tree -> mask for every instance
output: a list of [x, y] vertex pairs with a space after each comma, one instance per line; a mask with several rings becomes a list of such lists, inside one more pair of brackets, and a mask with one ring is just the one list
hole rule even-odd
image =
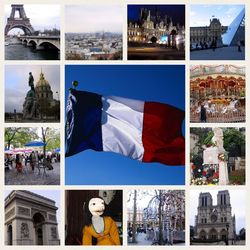
[[134, 190], [134, 201], [133, 214], [133, 218], [132, 233], [132, 243], [136, 243], [136, 226], [137, 210], [137, 203], [136, 205], [137, 197], [137, 192], [138, 191]]
[[15, 137], [16, 133], [21, 129], [19, 128], [5, 128], [5, 141], [7, 144], [7, 149], [11, 149], [10, 148], [11, 143]]
[[45, 164], [46, 162], [46, 156], [45, 158], [46, 152], [46, 147], [53, 149], [54, 148], [51, 148], [52, 145], [56, 147], [59, 147], [60, 145], [60, 137], [59, 130], [50, 128], [49, 127], [43, 128], [43, 127], [41, 128], [42, 134], [41, 139], [45, 145], [43, 146], [44, 162]]
[[241, 156], [245, 156], [245, 137], [243, 133], [237, 129], [235, 128], [227, 128], [224, 132], [224, 146], [225, 150], [229, 153], [229, 156], [234, 157]]
[[[184, 230], [185, 226], [183, 224], [185, 213], [185, 199], [183, 190], [154, 190], [155, 194], [150, 201], [146, 209], [147, 217], [150, 218], [154, 217], [158, 220], [159, 230], [159, 245], [165, 245], [165, 240], [163, 234], [164, 227], [164, 223], [168, 223], [171, 230]], [[170, 229], [167, 237], [168, 243], [173, 244], [173, 239], [171, 235], [170, 236]], [[155, 216], [154, 214], [157, 210], [157, 215]]]
[[31, 128], [23, 128], [18, 127], [14, 127], [10, 128], [5, 128], [5, 142], [8, 150], [12, 144], [15, 147], [20, 147], [24, 146], [27, 142], [38, 138], [38, 136], [35, 131]]

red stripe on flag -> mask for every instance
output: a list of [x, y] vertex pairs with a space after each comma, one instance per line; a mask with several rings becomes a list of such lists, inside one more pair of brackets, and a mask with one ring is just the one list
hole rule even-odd
[[152, 102], [145, 102], [144, 111], [143, 125], [142, 138], [144, 150], [143, 162], [159, 162], [168, 165], [185, 165], [185, 140], [182, 134], [182, 124], [185, 114], [182, 110], [176, 108], [165, 104]]

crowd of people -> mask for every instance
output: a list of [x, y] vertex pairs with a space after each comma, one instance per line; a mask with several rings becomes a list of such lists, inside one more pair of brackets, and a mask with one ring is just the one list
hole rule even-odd
[[[30, 166], [32, 171], [34, 171], [37, 164], [45, 162], [44, 155], [43, 153], [36, 151], [32, 151], [31, 153], [27, 154], [28, 153], [22, 154], [18, 154], [20, 153], [14, 154], [5, 154], [5, 168], [7, 169], [11, 169], [16, 168], [18, 172], [22, 172], [24, 166]], [[46, 164], [47, 162], [48, 166], [52, 166], [51, 164], [56, 162], [60, 162], [60, 155], [61, 154], [57, 153], [46, 154]]]

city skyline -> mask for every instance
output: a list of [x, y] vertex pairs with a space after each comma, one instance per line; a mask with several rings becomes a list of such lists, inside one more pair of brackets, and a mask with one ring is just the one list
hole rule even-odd
[[208, 4], [206, 5], [196, 4], [190, 6], [190, 27], [198, 27], [209, 26], [210, 19], [216, 18], [220, 20], [220, 21], [223, 26], [227, 26], [231, 24], [231, 23], [245, 6], [243, 5], [227, 5]]
[[[51, 30], [55, 28], [60, 30], [60, 5], [32, 4], [25, 4], [23, 5], [27, 18], [29, 18], [31, 24], [35, 30], [44, 31], [45, 29], [49, 29]], [[11, 13], [11, 5], [5, 5], [4, 12], [5, 22], [5, 26], [7, 23], [7, 18], [9, 18]], [[16, 29], [21, 30], [17, 28], [10, 30], [9, 34], [16, 34]]]
[[[56, 100], [60, 99], [60, 69], [59, 65], [5, 65], [5, 97], [9, 97], [5, 99], [5, 112], [13, 112], [15, 108], [17, 112], [22, 112], [24, 100], [26, 95], [30, 88], [28, 85], [29, 72], [32, 72], [34, 79], [35, 86], [40, 78], [41, 70], [44, 74], [44, 77], [49, 83], [53, 92], [53, 96]], [[55, 93], [58, 92], [58, 94]]]
[[[236, 233], [238, 234], [240, 229], [245, 228], [246, 228], [246, 204], [241, 201], [246, 200], [246, 194], [244, 190], [240, 190], [241, 191], [241, 195], [239, 195], [239, 190], [240, 189], [234, 190], [230, 190], [226, 189], [229, 191], [231, 207], [232, 207], [232, 216], [235, 215], [236, 223]], [[189, 223], [190, 221], [190, 226], [194, 226], [195, 224], [195, 216], [197, 215], [198, 211], [197, 212], [199, 195], [201, 193], [209, 192], [212, 196], [213, 200], [213, 205], [217, 205], [217, 195], [220, 190], [226, 190], [224, 189], [220, 189], [216, 190], [208, 189], [206, 186], [206, 189], [195, 190], [191, 190], [190, 193], [190, 201], [192, 202], [189, 202], [190, 206], [189, 208], [190, 214]], [[244, 195], [245, 199], [243, 197]]]
[[85, 4], [87, 5], [65, 5], [65, 33], [92, 33], [100, 31], [109, 32], [122, 33], [123, 29], [123, 19], [122, 12], [123, 14], [122, 6], [118, 5], [91, 5]]

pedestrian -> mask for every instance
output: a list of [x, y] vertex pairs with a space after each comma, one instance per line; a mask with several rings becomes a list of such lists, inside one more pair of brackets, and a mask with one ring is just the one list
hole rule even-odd
[[212, 43], [212, 48], [214, 52], [217, 46], [216, 43], [216, 40], [213, 40]]
[[206, 116], [206, 109], [202, 103], [200, 111], [200, 121], [202, 122], [206, 122], [207, 117]]
[[241, 52], [241, 42], [238, 40], [237, 44], [238, 48], [238, 52]]
[[22, 162], [22, 157], [18, 154], [16, 156], [16, 168], [18, 172], [22, 172], [22, 163], [21, 160]]
[[35, 167], [36, 161], [36, 157], [34, 152], [33, 150], [30, 156], [30, 163], [32, 170], [33, 172]]

